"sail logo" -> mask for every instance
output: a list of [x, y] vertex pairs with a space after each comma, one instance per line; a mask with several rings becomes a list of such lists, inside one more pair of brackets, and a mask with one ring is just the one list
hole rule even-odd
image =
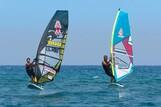
[[55, 35], [57, 35], [57, 36], [62, 34], [61, 31], [61, 27], [62, 29], [60, 21], [58, 20], [57, 19], [54, 27], [55, 29]]
[[53, 40], [48, 40], [48, 45], [51, 46], [61, 47], [62, 45], [62, 43], [61, 42], [51, 41]]
[[132, 42], [132, 39], [130, 35], [129, 37], [128, 44], [130, 45], [134, 44]]
[[121, 27], [118, 33], [118, 36], [121, 38], [125, 37], [123, 35], [123, 29]]

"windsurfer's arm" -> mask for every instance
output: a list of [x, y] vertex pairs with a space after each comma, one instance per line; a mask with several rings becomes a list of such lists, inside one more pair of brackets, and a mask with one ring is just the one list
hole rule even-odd
[[110, 55], [109, 63], [112, 64], [112, 57]]
[[109, 63], [112, 64], [112, 62], [113, 61], [109, 60]]
[[104, 61], [101, 63], [106, 66], [109, 66], [107, 65], [109, 64]]
[[36, 65], [37, 58], [35, 58], [32, 63], [32, 66], [35, 67]]

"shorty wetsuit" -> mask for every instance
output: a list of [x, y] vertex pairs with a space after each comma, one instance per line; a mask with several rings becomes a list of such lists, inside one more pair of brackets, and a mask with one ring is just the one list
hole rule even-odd
[[30, 78], [31, 78], [31, 76], [35, 77], [35, 74], [33, 68], [32, 63], [28, 64], [26, 64], [26, 71]]
[[113, 74], [112, 73], [111, 65], [108, 61], [108, 65], [105, 65], [102, 61], [102, 65], [104, 70], [107, 75], [114, 78]]

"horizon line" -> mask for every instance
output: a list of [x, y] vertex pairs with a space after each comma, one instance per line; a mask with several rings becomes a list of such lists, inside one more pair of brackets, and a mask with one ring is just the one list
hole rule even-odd
[[[90, 64], [92, 65], [87, 64], [83, 65], [84, 64], [65, 64], [61, 66], [103, 66], [100, 64], [101, 65]], [[5, 65], [0, 65], [1, 66], [24, 66], [26, 65], [21, 65], [17, 64], [13, 65], [15, 64], [12, 65], [8, 64], [3, 64]], [[156, 64], [156, 65], [151, 64], [153, 65], [145, 64], [147, 65], [142, 65], [138, 64], [140, 65], [133, 65], [136, 66], [161, 66], [161, 65]]]

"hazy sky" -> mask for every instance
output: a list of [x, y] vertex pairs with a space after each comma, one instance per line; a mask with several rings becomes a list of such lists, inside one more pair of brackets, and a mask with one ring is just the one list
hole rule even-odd
[[109, 54], [109, 46], [111, 37], [112, 29], [117, 10], [119, 8], [129, 13], [129, 17], [132, 35], [134, 46], [134, 63], [137, 65], [161, 65], [161, 4], [161, 0], [0, 0], [0, 61], [0, 65], [23, 65], [27, 56], [34, 58], [35, 57], [37, 48], [42, 35], [49, 21], [54, 14], [57, 9], [64, 9], [69, 11], [69, 25], [67, 45], [66, 46], [63, 65], [67, 65], [93, 65], [100, 64], [104, 54]]

